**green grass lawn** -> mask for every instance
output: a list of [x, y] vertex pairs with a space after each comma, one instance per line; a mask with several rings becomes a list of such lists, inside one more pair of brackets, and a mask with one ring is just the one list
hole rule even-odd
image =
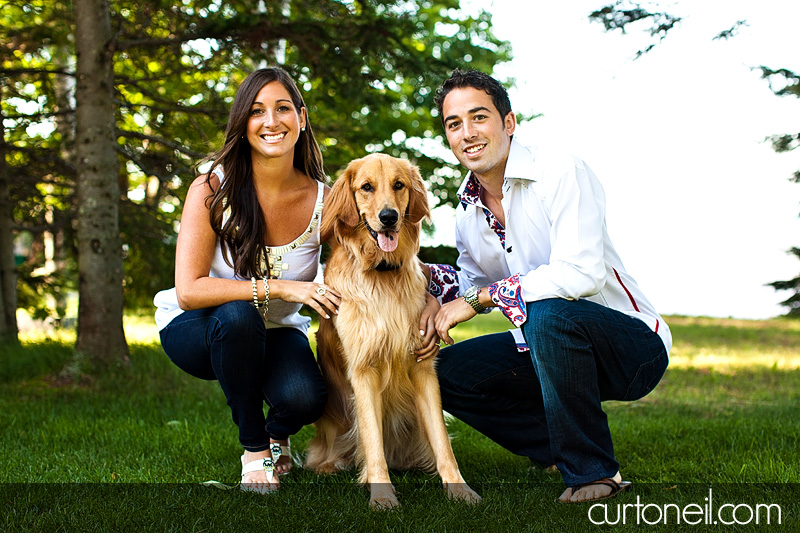
[[[52, 376], [70, 357], [72, 339], [67, 333], [55, 339], [33, 334], [25, 336], [21, 347], [0, 346], [0, 531], [550, 531], [598, 529], [590, 522], [587, 505], [562, 505], [553, 502], [563, 489], [560, 477], [531, 467], [527, 459], [509, 453], [458, 421], [450, 421], [453, 447], [464, 477], [483, 496], [483, 503], [472, 507], [447, 500], [435, 476], [418, 472], [393, 472], [402, 507], [386, 513], [367, 510], [368, 492], [354, 483], [354, 471], [321, 478], [296, 467], [277, 494], [265, 496], [201, 485], [210, 479], [234, 486], [239, 477], [237, 433], [218, 385], [188, 377], [171, 364], [158, 344], [151, 321], [131, 318], [126, 324], [133, 365], [107, 378], [62, 385]], [[631, 403], [609, 402], [605, 404], [624, 478], [634, 482], [634, 489], [607, 503], [611, 519], [621, 505], [629, 504], [626, 526], [633, 530], [634, 504], [705, 506], [711, 488], [716, 505], [780, 504], [784, 529], [800, 529], [800, 453], [800, 322], [787, 320], [755, 321], [668, 317], [675, 341], [669, 370], [659, 387], [643, 400]], [[458, 327], [453, 337], [457, 340], [509, 327], [500, 313], [494, 313]], [[293, 450], [302, 454], [314, 430], [308, 426], [292, 439]], [[672, 516], [669, 525], [646, 526], [648, 530], [676, 530]], [[723, 525], [685, 525], [681, 528], [726, 529]], [[736, 530], [761, 530], [752, 520], [749, 526], [736, 526]], [[736, 518], [746, 522], [748, 509], [740, 508]], [[652, 522], [657, 518], [658, 508], [643, 516]]]

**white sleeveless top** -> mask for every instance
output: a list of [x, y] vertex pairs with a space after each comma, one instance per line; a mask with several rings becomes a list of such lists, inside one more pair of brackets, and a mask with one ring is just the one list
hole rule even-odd
[[[306, 230], [292, 242], [286, 245], [275, 247], [267, 247], [271, 265], [270, 278], [304, 281], [313, 281], [317, 275], [319, 268], [320, 243], [319, 226], [323, 205], [324, 184], [318, 181], [318, 192], [314, 210]], [[299, 314], [302, 304], [286, 302], [278, 299], [269, 299], [269, 314], [265, 322], [266, 328], [293, 327], [306, 334], [311, 321], [310, 318]], [[165, 327], [177, 316], [184, 312], [178, 305], [176, 289], [172, 288], [157, 293], [153, 301], [156, 306], [155, 320], [159, 331]], [[220, 240], [217, 239], [214, 256], [209, 273], [210, 277], [242, 280], [225, 261]], [[221, 170], [217, 175], [223, 179]]]

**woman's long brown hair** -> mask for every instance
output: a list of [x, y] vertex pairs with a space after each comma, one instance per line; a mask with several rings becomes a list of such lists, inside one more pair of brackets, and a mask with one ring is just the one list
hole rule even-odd
[[[213, 192], [206, 200], [210, 210], [210, 223], [221, 242], [226, 263], [233, 268], [236, 275], [243, 278], [268, 276], [269, 268], [267, 264], [265, 248], [266, 223], [257, 198], [252, 173], [251, 149], [246, 134], [251, 106], [263, 86], [277, 80], [287, 89], [298, 113], [302, 113], [305, 103], [295, 83], [285, 70], [274, 67], [257, 70], [250, 74], [242, 83], [237, 92], [231, 108], [224, 144], [219, 150], [200, 163], [212, 162], [207, 174], [206, 181]], [[326, 183], [328, 178], [324, 174], [322, 156], [311, 127], [310, 120], [307, 115], [305, 131], [301, 131], [294, 152], [293, 166], [311, 178]], [[211, 184], [211, 178], [216, 167], [222, 167], [225, 176], [221, 186], [215, 190]], [[230, 216], [224, 221], [224, 213], [229, 208]]]

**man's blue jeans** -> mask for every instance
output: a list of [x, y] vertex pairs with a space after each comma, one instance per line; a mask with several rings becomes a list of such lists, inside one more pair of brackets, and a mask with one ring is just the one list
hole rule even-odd
[[644, 322], [617, 311], [586, 300], [548, 299], [527, 304], [528, 319], [521, 329], [531, 352], [518, 352], [511, 333], [497, 333], [467, 340], [441, 350], [437, 364], [444, 409], [511, 451], [529, 457], [543, 466], [555, 464], [568, 487], [615, 475], [619, 470], [607, 421], [601, 402], [607, 400], [631, 401], [643, 397], [655, 388], [667, 368], [668, 356], [663, 342]]
[[[239, 439], [245, 449], [252, 452], [268, 449], [271, 438], [283, 441], [306, 425], [315, 422], [321, 415], [327, 400], [327, 394], [322, 376], [306, 336], [295, 328], [266, 328], [258, 310], [249, 302], [235, 301], [212, 308], [186, 311], [171, 321], [160, 333], [162, 344], [166, 353], [175, 364], [187, 373], [204, 380], [218, 380], [230, 406], [233, 419], [239, 429]], [[268, 417], [264, 416], [263, 407], [265, 401], [269, 407]]]

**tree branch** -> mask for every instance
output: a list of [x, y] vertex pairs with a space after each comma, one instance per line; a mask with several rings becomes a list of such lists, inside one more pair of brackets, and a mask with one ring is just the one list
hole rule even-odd
[[59, 69], [46, 69], [22, 68], [4, 69], [0, 68], [0, 75], [10, 76], [26, 74], [32, 74], [61, 75], [74, 77], [75, 73], [71, 71]]
[[122, 137], [139, 139], [163, 145], [169, 148], [180, 152], [192, 158], [203, 158], [208, 154], [196, 152], [176, 142], [143, 133], [117, 129], [117, 135]]
[[658, 37], [658, 42], [649, 45], [635, 54], [635, 60], [652, 50], [657, 44], [665, 39], [667, 35], [677, 24], [681, 22], [682, 18], [665, 12], [650, 12], [639, 4], [625, 2], [624, 0], [618, 0], [615, 4], [611, 4], [593, 12], [589, 16], [590, 21], [598, 22], [604, 25], [606, 31], [620, 30], [625, 35], [627, 25], [650, 19], [652, 25], [648, 30], [651, 37]]

